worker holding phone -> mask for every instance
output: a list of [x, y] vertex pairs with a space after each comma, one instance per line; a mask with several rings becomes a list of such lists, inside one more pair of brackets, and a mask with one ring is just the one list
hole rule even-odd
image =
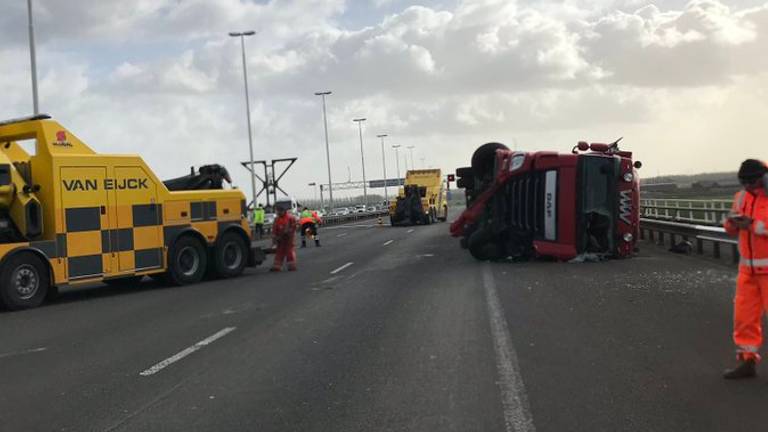
[[737, 349], [737, 366], [724, 372], [724, 378], [731, 379], [749, 378], [756, 376], [756, 365], [760, 360], [759, 350], [763, 340], [762, 331], [762, 318], [768, 307], [768, 195], [766, 194], [768, 185], [768, 168], [765, 163], [754, 159], [748, 159], [742, 163], [738, 173], [738, 178], [744, 189], [735, 195], [731, 213], [724, 223], [724, 227], [729, 235], [738, 236], [740, 260], [734, 303], [734, 322], [733, 339]]

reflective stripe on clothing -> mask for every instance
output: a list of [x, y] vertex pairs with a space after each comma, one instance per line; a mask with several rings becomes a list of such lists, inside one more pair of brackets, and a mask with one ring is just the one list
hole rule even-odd
[[738, 352], [743, 352], [756, 353], [760, 350], [758, 346], [748, 345], [741, 345], [743, 346], [738, 346]]
[[762, 235], [766, 235], [766, 225], [764, 221], [763, 220], [759, 220], [755, 222], [755, 226], [754, 230], [755, 234]]
[[737, 197], [735, 201], [737, 203], [737, 207], [735, 207], [741, 211], [743, 210], [744, 201], [746, 193], [746, 191], [742, 190], [737, 195]]
[[755, 267], [764, 267], [768, 266], [768, 259], [753, 259], [741, 258], [740, 261], [740, 265], [744, 266]]

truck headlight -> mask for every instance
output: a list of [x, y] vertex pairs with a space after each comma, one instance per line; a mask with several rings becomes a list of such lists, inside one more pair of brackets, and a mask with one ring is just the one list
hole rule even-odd
[[623, 236], [623, 240], [628, 243], [633, 241], [634, 240], [634, 236], [630, 233], [625, 233]]
[[624, 174], [623, 179], [624, 181], [629, 183], [633, 181], [634, 179], [634, 175], [631, 173], [629, 172]]

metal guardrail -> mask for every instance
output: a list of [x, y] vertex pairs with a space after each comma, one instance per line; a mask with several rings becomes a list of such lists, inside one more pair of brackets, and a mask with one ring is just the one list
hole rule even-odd
[[725, 245], [730, 248], [730, 255], [733, 263], [738, 263], [740, 258], [738, 250], [738, 241], [726, 234], [724, 228], [720, 227], [685, 223], [645, 218], [641, 218], [640, 231], [640, 236], [642, 240], [647, 239], [651, 241], [658, 241], [658, 244], [665, 245], [665, 237], [668, 237], [670, 245], [675, 245], [678, 237], [685, 241], [689, 241], [694, 245], [696, 253], [700, 255], [704, 254], [705, 248], [705, 244], [711, 243], [713, 256], [716, 258], [721, 258], [722, 254], [721, 246]]
[[[339, 225], [351, 222], [387, 216], [388, 212], [385, 210], [381, 210], [383, 211], [359, 213], [355, 213], [343, 216], [328, 216], [322, 218], [323, 222], [321, 226], [328, 226]], [[265, 224], [264, 229], [265, 235], [271, 231], [271, 224]], [[251, 229], [254, 233], [254, 225], [251, 223]]]
[[641, 218], [689, 223], [701, 225], [720, 226], [730, 212], [732, 200], [696, 200], [674, 199], [640, 199], [640, 214]]
[[356, 213], [352, 214], [343, 216], [328, 216], [323, 218], [323, 225], [329, 226], [330, 225], [337, 225], [359, 220], [371, 219], [388, 215], [388, 211], [383, 210], [381, 211], [374, 212]]

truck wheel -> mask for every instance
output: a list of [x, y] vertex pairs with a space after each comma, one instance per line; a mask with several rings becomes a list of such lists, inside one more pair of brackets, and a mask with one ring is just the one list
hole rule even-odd
[[187, 235], [178, 238], [169, 252], [167, 279], [169, 282], [175, 285], [184, 285], [199, 282], [205, 274], [207, 266], [207, 256], [205, 248], [200, 241], [191, 236]]
[[471, 234], [468, 239], [467, 244], [470, 254], [475, 258], [482, 261], [491, 260], [497, 260], [503, 257], [503, 250], [494, 237], [490, 228], [481, 228]]
[[217, 276], [227, 278], [240, 275], [243, 271], [247, 262], [248, 256], [248, 251], [245, 243], [239, 235], [233, 232], [226, 232], [221, 238], [214, 251], [214, 263]]
[[472, 170], [475, 175], [475, 179], [472, 183], [473, 189], [484, 186], [487, 182], [491, 180], [493, 175], [493, 171], [496, 161], [496, 150], [500, 149], [509, 150], [509, 148], [503, 144], [497, 143], [488, 143], [480, 146], [472, 155]]
[[16, 310], [37, 307], [45, 300], [50, 284], [50, 275], [44, 263], [37, 256], [30, 252], [21, 252], [9, 258], [0, 271], [0, 303], [10, 310]]

